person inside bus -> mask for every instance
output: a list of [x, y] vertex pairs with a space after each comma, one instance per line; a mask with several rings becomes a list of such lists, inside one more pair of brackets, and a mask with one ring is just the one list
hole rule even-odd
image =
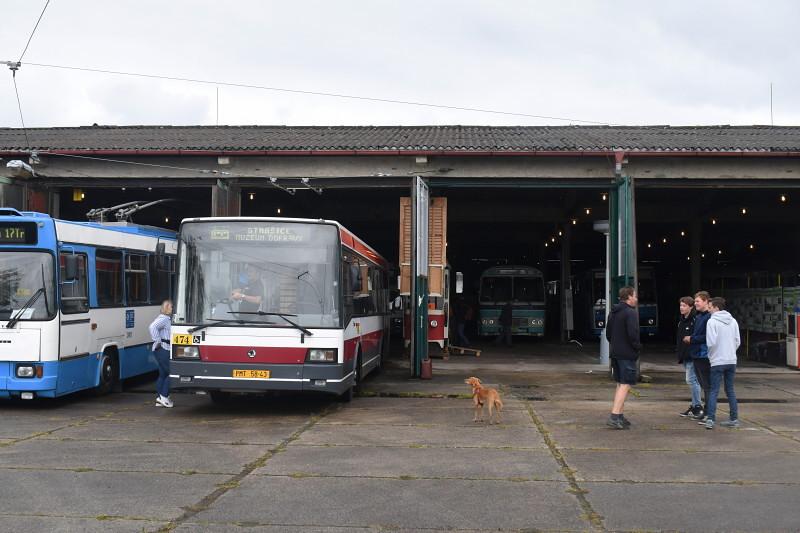
[[171, 316], [173, 309], [173, 303], [169, 300], [164, 300], [161, 306], [160, 313], [149, 326], [149, 332], [153, 341], [151, 350], [154, 354], [158, 368], [158, 377], [156, 382], [156, 386], [158, 395], [155, 402], [156, 407], [160, 407], [173, 408], [173, 403], [169, 397], [170, 332], [171, 320]]
[[234, 289], [231, 294], [231, 299], [240, 302], [238, 312], [257, 312], [261, 304], [264, 291], [264, 286], [259, 276], [258, 270], [252, 265], [246, 266], [246, 277], [241, 280], [241, 287]]

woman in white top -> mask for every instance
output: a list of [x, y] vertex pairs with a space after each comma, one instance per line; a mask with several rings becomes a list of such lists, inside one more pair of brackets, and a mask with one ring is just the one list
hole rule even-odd
[[158, 367], [159, 374], [156, 382], [156, 386], [158, 394], [156, 401], [156, 407], [165, 407], [169, 408], [173, 407], [173, 403], [169, 397], [169, 376], [170, 346], [170, 337], [171, 315], [173, 310], [173, 306], [171, 300], [166, 300], [161, 304], [160, 313], [150, 325], [149, 330], [153, 343], [152, 348]]

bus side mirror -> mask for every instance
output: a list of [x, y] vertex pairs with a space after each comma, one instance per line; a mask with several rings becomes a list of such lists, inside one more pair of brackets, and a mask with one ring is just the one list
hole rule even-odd
[[78, 257], [75, 255], [64, 255], [64, 268], [65, 270], [64, 281], [75, 281], [78, 277]]
[[461, 272], [456, 272], [456, 280], [455, 289], [457, 294], [462, 294], [463, 292], [463, 273]]

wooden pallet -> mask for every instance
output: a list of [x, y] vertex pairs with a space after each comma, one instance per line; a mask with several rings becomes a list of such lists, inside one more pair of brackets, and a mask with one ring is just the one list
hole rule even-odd
[[450, 345], [449, 348], [450, 353], [454, 354], [465, 355], [470, 355], [472, 354], [479, 358], [481, 354], [481, 349], [467, 348], [469, 347], [462, 347]]

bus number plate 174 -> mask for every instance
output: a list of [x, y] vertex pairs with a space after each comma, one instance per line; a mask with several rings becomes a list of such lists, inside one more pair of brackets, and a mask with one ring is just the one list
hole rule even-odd
[[234, 369], [232, 372], [232, 378], [246, 378], [269, 379], [270, 377], [270, 370], [246, 370]]
[[172, 345], [187, 345], [191, 346], [193, 343], [193, 336], [188, 334], [173, 334], [172, 339]]

